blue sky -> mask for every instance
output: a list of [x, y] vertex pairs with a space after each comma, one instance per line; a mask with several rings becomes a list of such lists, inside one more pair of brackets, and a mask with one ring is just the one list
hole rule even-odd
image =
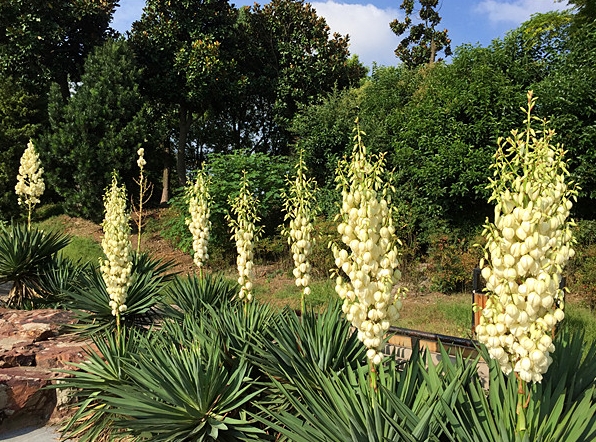
[[[403, 15], [399, 7], [401, 0], [328, 0], [328, 1], [310, 1], [319, 15], [324, 16], [332, 31], [350, 35], [350, 52], [357, 54], [364, 65], [371, 66], [373, 61], [380, 65], [395, 65], [397, 61], [393, 52], [399, 41], [398, 37], [391, 31], [388, 24], [395, 18], [403, 19]], [[503, 37], [508, 31], [517, 27], [535, 13], [566, 9], [566, 1], [560, 2], [553, 0], [440, 0], [441, 21], [439, 28], [447, 28], [452, 42], [452, 50], [464, 43], [479, 44], [486, 47], [493, 39]], [[112, 26], [121, 32], [129, 30], [132, 22], [140, 18], [145, 0], [120, 0], [121, 5], [116, 11]], [[241, 0], [233, 2], [236, 6], [253, 5], [253, 1]]]

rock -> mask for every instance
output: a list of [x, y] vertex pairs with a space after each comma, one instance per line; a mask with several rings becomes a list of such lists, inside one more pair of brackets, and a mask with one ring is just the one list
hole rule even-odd
[[17, 428], [22, 424], [40, 424], [47, 421], [51, 416], [56, 404], [56, 394], [55, 390], [44, 389], [55, 375], [51, 371], [34, 367], [11, 367], [0, 370], [0, 433]]
[[64, 393], [59, 390], [44, 388], [64, 375], [55, 369], [73, 368], [71, 363], [79, 363], [85, 360], [91, 342], [79, 340], [75, 335], [67, 334], [67, 326], [76, 322], [73, 312], [49, 309], [28, 311], [0, 309], [0, 435], [4, 432], [26, 426], [45, 423], [50, 419], [60, 419], [63, 415], [67, 399]]

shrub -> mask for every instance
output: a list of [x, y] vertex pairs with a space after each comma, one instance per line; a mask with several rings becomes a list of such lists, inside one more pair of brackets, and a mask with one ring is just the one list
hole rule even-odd
[[13, 286], [9, 294], [8, 305], [20, 308], [31, 306], [35, 298], [43, 295], [40, 285], [40, 275], [53, 265], [53, 257], [70, 242], [69, 238], [60, 233], [54, 232], [46, 232], [34, 228], [30, 229], [25, 225], [12, 223], [8, 225], [0, 225], [0, 283], [12, 282]]
[[477, 266], [482, 256], [482, 249], [475, 247], [464, 238], [459, 238], [454, 235], [445, 233], [433, 235], [427, 257], [431, 276], [431, 290], [438, 291], [444, 293], [462, 292], [471, 290], [471, 277], [473, 269]]

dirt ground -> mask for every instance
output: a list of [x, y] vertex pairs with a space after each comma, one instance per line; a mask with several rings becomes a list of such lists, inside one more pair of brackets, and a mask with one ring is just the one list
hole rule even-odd
[[[170, 242], [162, 237], [159, 232], [145, 230], [142, 234], [141, 249], [154, 257], [163, 261], [172, 260], [175, 264], [173, 270], [183, 275], [195, 273], [196, 269], [191, 255], [175, 248]], [[294, 284], [289, 270], [284, 272], [276, 262], [268, 264], [255, 266], [256, 283], [267, 281], [267, 286], [274, 291], [278, 290], [284, 286]], [[100, 225], [87, 220], [62, 215], [61, 219], [66, 227], [65, 233], [78, 236], [90, 237], [100, 244], [103, 232]], [[429, 293], [426, 289], [422, 294], [412, 286], [408, 288], [408, 294], [404, 302], [424, 305], [436, 302], [437, 297], [445, 296], [439, 293]], [[158, 218], [163, 216], [163, 209], [149, 212], [148, 217]], [[132, 234], [131, 242], [136, 248], [137, 240], [137, 234]], [[234, 269], [223, 269], [232, 272]]]

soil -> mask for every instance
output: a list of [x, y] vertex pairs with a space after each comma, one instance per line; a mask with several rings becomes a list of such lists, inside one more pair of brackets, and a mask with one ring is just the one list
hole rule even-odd
[[[173, 271], [183, 275], [195, 273], [197, 268], [194, 264], [190, 253], [186, 253], [174, 247], [172, 243], [161, 236], [160, 232], [152, 230], [145, 230], [142, 234], [141, 250], [148, 253], [154, 258], [164, 261], [170, 260], [174, 262]], [[255, 265], [255, 284], [266, 284], [268, 290], [274, 293], [286, 286], [295, 284], [288, 269], [284, 269], [280, 263], [269, 263], [261, 265]], [[78, 236], [89, 237], [100, 243], [103, 235], [101, 226], [91, 221], [62, 215], [61, 220], [65, 228], [65, 233]], [[420, 291], [420, 285], [405, 283], [408, 288], [407, 295], [403, 302], [405, 306], [417, 305], [421, 307], [436, 303], [438, 299], [446, 295], [425, 290]], [[153, 225], [161, 225], [160, 220], [165, 214], [167, 209], [155, 209], [147, 212], [147, 218], [153, 218]], [[137, 236], [134, 232], [131, 237], [131, 242], [136, 248]], [[233, 276], [234, 268], [228, 269], [216, 269], [228, 272]], [[213, 270], [206, 266], [207, 271]]]
[[[182, 274], [194, 273], [195, 268], [191, 254], [187, 254], [176, 248], [167, 240], [162, 237], [159, 232], [153, 231], [143, 231], [141, 238], [141, 250], [147, 253], [151, 256], [164, 262], [169, 261], [174, 262], [173, 271]], [[60, 217], [65, 227], [65, 233], [70, 235], [93, 238], [96, 242], [101, 243], [103, 233], [101, 226], [88, 220], [63, 215]], [[158, 210], [152, 210], [147, 213], [147, 218], [159, 219], [163, 214], [163, 209]], [[131, 234], [131, 242], [134, 248], [136, 248], [138, 237], [136, 233]]]
[[[197, 269], [190, 253], [186, 253], [174, 247], [170, 241], [162, 237], [159, 231], [146, 230], [142, 232], [141, 250], [147, 253], [152, 257], [163, 262], [170, 261], [174, 263], [172, 270], [182, 275], [195, 273]], [[100, 225], [84, 219], [61, 215], [60, 219], [65, 227], [65, 234], [93, 238], [96, 242], [101, 243], [103, 233]], [[255, 265], [256, 283], [268, 281], [268, 286], [276, 290], [288, 284], [293, 284], [293, 280], [286, 276], [286, 272], [280, 272], [280, 264]], [[160, 225], [159, 219], [164, 216], [164, 209], [155, 209], [147, 213], [147, 218], [152, 218], [156, 221], [153, 225]], [[137, 244], [137, 234], [133, 233], [130, 238], [134, 249]], [[219, 270], [230, 271], [235, 269], [217, 269]], [[207, 266], [206, 271], [214, 270]]]

